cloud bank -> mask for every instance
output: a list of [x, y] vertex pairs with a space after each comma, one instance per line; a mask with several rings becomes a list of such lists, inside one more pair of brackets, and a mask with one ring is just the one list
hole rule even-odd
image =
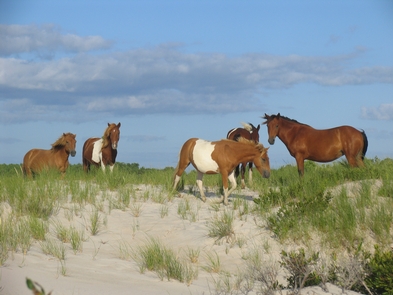
[[[267, 89], [277, 89], [288, 88], [301, 83], [312, 83], [320, 85], [334, 86], [381, 83], [393, 84], [393, 67], [373, 66], [352, 68], [348, 65], [362, 54], [362, 49], [346, 55], [334, 56], [281, 56], [258, 53], [253, 53], [232, 57], [222, 54], [184, 53], [178, 45], [165, 44], [150, 48], [142, 48], [121, 52], [112, 52], [90, 53], [90, 51], [110, 49], [112, 43], [98, 36], [81, 37], [76, 35], [64, 34], [53, 25], [36, 26], [0, 25], [0, 38], [7, 41], [0, 44], [0, 113], [2, 122], [17, 122], [35, 120], [89, 120], [89, 115], [106, 114], [126, 115], [164, 113], [228, 113], [254, 111], [262, 109], [262, 92]], [[382, 109], [364, 110], [364, 118], [387, 118], [391, 121], [392, 111], [384, 105]], [[42, 57], [44, 51], [57, 58], [49, 58]]]

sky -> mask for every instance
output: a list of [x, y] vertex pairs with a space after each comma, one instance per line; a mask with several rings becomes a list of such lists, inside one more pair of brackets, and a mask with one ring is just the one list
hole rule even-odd
[[[141, 167], [152, 168], [176, 167], [181, 145], [189, 138], [196, 137], [212, 141], [225, 138], [230, 129], [241, 126], [241, 122], [249, 122], [255, 125], [262, 124], [264, 114], [280, 114], [321, 130], [346, 124], [365, 131], [370, 142], [366, 158], [393, 158], [393, 0], [368, 1], [360, 0], [298, 1], [170, 0], [123, 0], [62, 0], [0, 0], [0, 163], [20, 165], [26, 152], [33, 148], [50, 149], [52, 143], [65, 132], [76, 133], [77, 155], [69, 160], [71, 164], [82, 163], [82, 144], [90, 137], [101, 137], [108, 123], [121, 123], [117, 162], [138, 163]], [[275, 168], [295, 162], [281, 141], [269, 146], [266, 125], [260, 125], [260, 142], [268, 147], [271, 167]]]

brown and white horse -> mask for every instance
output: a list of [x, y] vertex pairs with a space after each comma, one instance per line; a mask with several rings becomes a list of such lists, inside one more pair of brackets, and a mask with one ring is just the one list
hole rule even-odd
[[22, 168], [24, 175], [31, 177], [33, 174], [41, 172], [44, 169], [57, 169], [64, 175], [69, 165], [68, 159], [70, 154], [73, 158], [76, 154], [76, 135], [71, 133], [64, 133], [57, 141], [52, 144], [52, 148], [49, 150], [37, 149], [33, 149], [27, 152], [25, 156], [24, 156]]
[[98, 167], [100, 164], [104, 173], [106, 165], [110, 165], [110, 170], [112, 173], [116, 160], [118, 143], [120, 138], [120, 128], [121, 124], [120, 121], [117, 125], [114, 123], [108, 123], [108, 126], [104, 132], [103, 138], [90, 138], [85, 141], [83, 148], [82, 156], [83, 168], [87, 173], [90, 169], [90, 165], [92, 164]]
[[[237, 186], [234, 174], [234, 169], [239, 163], [246, 162], [253, 162], [256, 168], [264, 178], [270, 177], [270, 165], [267, 152], [268, 148], [264, 148], [263, 145], [241, 138], [237, 141], [229, 140], [222, 140], [212, 142], [196, 138], [191, 138], [184, 143], [180, 151], [178, 164], [175, 171], [174, 182], [174, 189], [176, 189], [179, 182], [184, 171], [191, 163], [197, 171], [197, 185], [201, 194], [201, 198], [205, 203], [206, 199], [203, 189], [202, 179], [204, 174], [221, 174], [223, 186], [224, 194], [220, 200], [226, 205], [228, 204], [228, 197]], [[228, 178], [231, 183], [231, 189], [228, 191]]]
[[268, 142], [273, 146], [276, 136], [284, 143], [290, 153], [296, 160], [299, 175], [304, 176], [304, 159], [320, 162], [330, 162], [344, 155], [347, 159], [350, 167], [364, 167], [363, 160], [367, 150], [368, 144], [367, 136], [364, 131], [360, 131], [350, 126], [341, 126], [329, 129], [318, 130], [308, 125], [301, 123], [283, 116], [279, 114], [270, 116], [266, 114], [263, 118], [266, 120], [263, 124], [267, 124], [268, 134]]
[[[244, 122], [240, 123], [242, 124], [244, 128], [234, 128], [230, 130], [227, 134], [227, 139], [238, 141], [239, 136], [249, 140], [252, 140], [257, 143], [259, 142], [259, 133], [260, 125], [257, 127], [250, 123], [243, 123]], [[241, 163], [241, 167], [240, 168], [240, 164], [236, 167], [235, 172], [235, 178], [237, 178], [239, 174], [239, 169], [241, 172], [241, 187], [245, 189], [245, 172], [247, 164], [247, 162], [243, 162], [245, 163]], [[249, 170], [249, 178], [248, 180], [250, 185], [252, 182], [252, 166], [253, 166], [252, 162], [248, 162]]]

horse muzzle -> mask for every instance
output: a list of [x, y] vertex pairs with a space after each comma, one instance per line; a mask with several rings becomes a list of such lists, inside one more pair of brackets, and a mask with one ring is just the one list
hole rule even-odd
[[263, 173], [263, 175], [261, 175], [265, 178], [269, 178], [270, 176], [270, 171], [264, 170]]
[[275, 141], [275, 138], [269, 138], [268, 141], [270, 145], [274, 145]]
[[73, 158], [76, 154], [76, 151], [74, 150], [73, 149], [70, 153], [70, 154]]

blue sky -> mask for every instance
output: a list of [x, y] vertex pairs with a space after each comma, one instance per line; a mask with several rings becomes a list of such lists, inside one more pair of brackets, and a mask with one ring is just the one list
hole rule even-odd
[[[32, 148], [47, 149], [64, 132], [77, 133], [77, 156], [70, 159], [71, 164], [81, 163], [82, 145], [87, 138], [101, 136], [108, 122], [122, 123], [117, 160], [151, 168], [175, 167], [181, 145], [192, 136], [214, 141], [223, 138], [231, 128], [241, 127], [241, 122], [262, 123], [261, 115], [278, 113], [320, 129], [346, 125], [365, 130], [369, 140], [368, 158], [393, 158], [393, 2], [388, 0], [370, 1], [177, 1], [117, 1], [70, 1], [0, 0], [0, 163], [21, 163], [26, 152]], [[296, 163], [278, 139], [269, 150], [271, 165], [276, 167]], [[260, 141], [268, 147], [266, 126], [261, 126]]]

